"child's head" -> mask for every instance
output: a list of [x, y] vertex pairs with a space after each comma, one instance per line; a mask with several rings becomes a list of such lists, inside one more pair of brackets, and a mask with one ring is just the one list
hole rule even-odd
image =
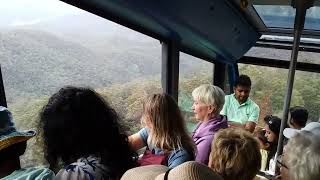
[[270, 146], [270, 143], [265, 135], [266, 131], [265, 129], [260, 129], [255, 132], [255, 136], [256, 136], [259, 142], [260, 148], [261, 149], [268, 150]]

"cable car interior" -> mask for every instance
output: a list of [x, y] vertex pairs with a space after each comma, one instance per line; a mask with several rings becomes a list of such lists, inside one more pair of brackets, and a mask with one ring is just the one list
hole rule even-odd
[[[161, 85], [164, 92], [171, 95], [178, 101], [179, 83], [179, 74], [180, 52], [182, 52], [214, 64], [213, 75], [213, 84], [219, 86], [228, 93], [233, 91], [233, 83], [239, 75], [239, 64], [244, 64], [287, 69], [287, 78], [286, 91], [283, 103], [283, 110], [281, 128], [281, 134], [287, 122], [289, 109], [292, 96], [296, 70], [307, 72], [320, 73], [320, 0], [206, 0], [202, 1], [182, 0], [171, 1], [167, 0], [158, 1], [142, 0], [129, 1], [121, 0], [116, 1], [100, 0], [60, 0], [63, 2], [79, 8], [148, 36], [157, 40], [161, 43]], [[270, 52], [274, 49], [290, 51], [290, 57], [283, 59], [257, 56], [253, 50]], [[0, 67], [0, 105], [7, 106], [5, 89]], [[317, 61], [298, 61], [298, 55], [305, 52], [317, 54]], [[277, 154], [281, 154], [283, 146], [283, 136], [280, 135]]]

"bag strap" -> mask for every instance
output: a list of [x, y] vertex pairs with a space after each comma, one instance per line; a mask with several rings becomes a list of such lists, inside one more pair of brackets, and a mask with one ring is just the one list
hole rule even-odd
[[168, 170], [167, 170], [164, 176], [164, 180], [168, 180], [168, 175], [171, 169], [170, 169]]

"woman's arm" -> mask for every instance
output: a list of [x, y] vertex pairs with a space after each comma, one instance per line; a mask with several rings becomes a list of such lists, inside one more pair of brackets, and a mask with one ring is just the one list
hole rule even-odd
[[134, 151], [136, 151], [146, 146], [146, 142], [148, 135], [148, 134], [145, 128], [139, 131], [139, 132], [132, 135], [128, 137], [129, 143], [131, 147]]
[[135, 133], [137, 134], [134, 134], [128, 137], [129, 143], [131, 147], [134, 151], [136, 151], [144, 147], [145, 145], [139, 133]]

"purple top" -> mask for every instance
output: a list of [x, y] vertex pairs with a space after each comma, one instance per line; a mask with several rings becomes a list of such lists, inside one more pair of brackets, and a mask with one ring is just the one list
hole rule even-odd
[[206, 122], [200, 122], [197, 126], [192, 134], [192, 137], [197, 147], [197, 151], [195, 161], [208, 165], [209, 157], [209, 155], [211, 151], [211, 145], [214, 135], [218, 130], [223, 129], [228, 127], [227, 120], [226, 116], [219, 115]]

